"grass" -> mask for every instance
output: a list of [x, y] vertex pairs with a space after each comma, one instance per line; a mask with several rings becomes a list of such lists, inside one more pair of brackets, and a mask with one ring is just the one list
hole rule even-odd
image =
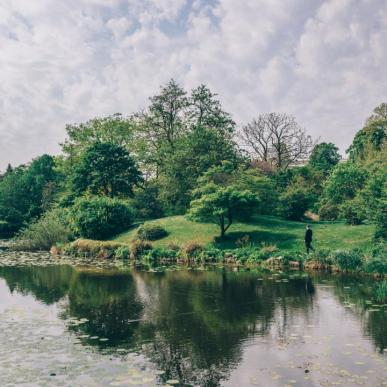
[[[304, 246], [303, 240], [306, 223], [301, 222], [287, 221], [272, 216], [257, 216], [247, 223], [236, 223], [232, 225], [226, 235], [226, 240], [215, 243], [213, 238], [219, 235], [219, 228], [213, 224], [195, 223], [187, 220], [182, 216], [174, 216], [159, 219], [154, 221], [163, 226], [169, 233], [167, 237], [152, 243], [156, 247], [165, 247], [171, 243], [182, 245], [192, 241], [215, 246], [221, 249], [226, 249], [238, 247], [235, 242], [242, 237], [248, 235], [251, 242], [255, 244], [274, 244], [281, 249], [289, 252], [303, 250]], [[314, 233], [314, 241], [313, 246], [317, 249], [348, 249], [368, 247], [372, 244], [374, 227], [370, 225], [350, 226], [340, 222], [310, 222]], [[115, 238], [116, 242], [128, 243], [135, 237], [137, 226]]]

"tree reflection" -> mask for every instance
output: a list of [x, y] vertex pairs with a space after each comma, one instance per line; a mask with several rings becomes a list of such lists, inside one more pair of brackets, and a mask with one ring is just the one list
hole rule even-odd
[[299, 276], [283, 281], [276, 277], [270, 279], [252, 272], [237, 273], [223, 270], [205, 271], [194, 270], [168, 271], [155, 273], [136, 271], [126, 272], [101, 270], [97, 271], [78, 269], [67, 266], [48, 266], [44, 267], [0, 267], [0, 277], [5, 279], [11, 291], [34, 295], [38, 299], [49, 305], [62, 299], [68, 301], [60, 303], [62, 318], [88, 319], [86, 323], [69, 327], [81, 335], [96, 336], [109, 339], [106, 343], [85, 338], [85, 343], [113, 348], [126, 348], [131, 351], [137, 351], [148, 357], [157, 367], [165, 371], [164, 379], [179, 379], [181, 383], [210, 386], [218, 386], [241, 361], [246, 342], [260, 337], [264, 339], [274, 332], [279, 340], [286, 339], [287, 331], [300, 316], [306, 321], [313, 313], [315, 291], [314, 282], [325, 281], [333, 285], [333, 292], [342, 304], [349, 301], [357, 305], [352, 312], [361, 320], [366, 334], [371, 336], [378, 348], [382, 351], [386, 346], [386, 330], [382, 313], [368, 313], [366, 300], [372, 299], [372, 286], [368, 281], [339, 276], [326, 278]]

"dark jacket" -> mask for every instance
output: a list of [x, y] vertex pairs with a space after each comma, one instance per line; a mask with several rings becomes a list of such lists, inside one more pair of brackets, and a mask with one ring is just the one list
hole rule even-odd
[[312, 242], [312, 237], [313, 233], [311, 229], [307, 229], [305, 233], [305, 242], [308, 243]]

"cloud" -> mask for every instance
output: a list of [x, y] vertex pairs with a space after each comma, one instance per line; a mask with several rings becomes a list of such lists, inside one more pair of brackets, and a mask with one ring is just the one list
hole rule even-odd
[[387, 97], [387, 82], [384, 72], [387, 67], [387, 7], [384, 0], [287, 0], [248, 0], [241, 2], [233, 0], [68, 0], [61, 2], [50, 0], [3, 0], [0, 5], [0, 171], [9, 162], [17, 165], [45, 152], [59, 153], [58, 143], [64, 140], [65, 124], [86, 120], [92, 117], [118, 112], [127, 114], [146, 106], [148, 97], [159, 91], [159, 85], [173, 77], [189, 88], [205, 82], [218, 94], [224, 105], [241, 125], [263, 111], [284, 111], [295, 115], [299, 122], [315, 137], [335, 142], [344, 150], [374, 107]]

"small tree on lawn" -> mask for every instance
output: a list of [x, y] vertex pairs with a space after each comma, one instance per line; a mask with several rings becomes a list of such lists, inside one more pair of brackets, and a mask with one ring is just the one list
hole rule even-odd
[[198, 179], [198, 187], [194, 192], [195, 199], [191, 202], [189, 210], [187, 214], [187, 218], [196, 222], [208, 222], [217, 224], [220, 228], [220, 235], [222, 239], [226, 232], [235, 220], [245, 220], [250, 217], [258, 203], [258, 196], [250, 190], [243, 187], [240, 183], [240, 179], [244, 172], [239, 170], [234, 170], [231, 164], [227, 162], [220, 166], [211, 169]]

